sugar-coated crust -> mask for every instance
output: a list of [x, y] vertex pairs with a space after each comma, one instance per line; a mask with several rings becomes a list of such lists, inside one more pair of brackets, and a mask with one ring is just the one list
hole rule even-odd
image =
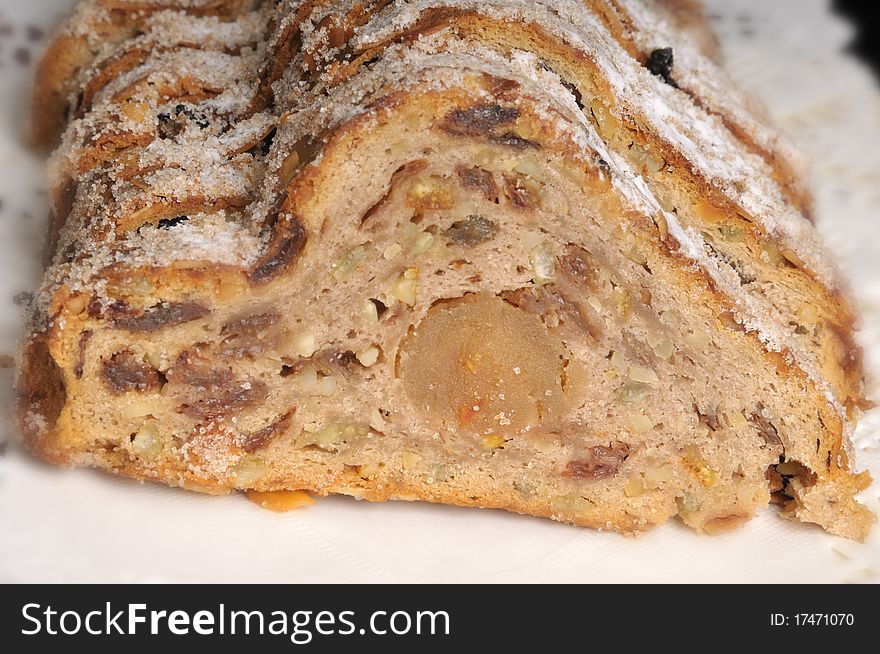
[[[27, 446], [47, 460], [210, 492], [290, 489], [349, 494], [370, 500], [409, 499], [502, 509], [635, 534], [676, 515], [698, 530], [712, 533], [740, 524], [772, 498], [786, 514], [847, 537], [863, 539], [874, 517], [852, 498], [870, 479], [854, 470], [848, 440], [865, 400], [860, 352], [852, 337], [855, 317], [837, 272], [810, 224], [800, 157], [724, 76], [691, 3], [625, 0], [342, 2], [132, 2], [88, 0], [56, 35], [37, 73], [34, 132], [46, 147], [65, 131], [52, 163], [53, 201], [49, 267], [19, 367], [19, 417]], [[451, 430], [437, 399], [421, 396], [405, 362], [419, 355], [418, 335], [443, 319], [443, 306], [502, 318], [516, 306], [510, 329], [541, 335], [523, 349], [564, 348], [563, 403], [516, 430], [501, 410], [497, 431], [470, 429], [470, 412]], [[366, 328], [349, 315], [368, 290], [384, 313]], [[604, 387], [656, 394], [663, 420], [648, 399], [605, 404]], [[396, 283], [370, 282], [360, 262], [378, 247], [372, 276], [383, 280], [408, 256]], [[663, 46], [676, 54], [670, 69], [648, 71], [651, 50]], [[576, 279], [585, 264], [577, 249], [594, 257], [595, 273]], [[539, 226], [545, 236], [527, 244], [520, 235]], [[591, 275], [613, 276], [607, 296]], [[410, 246], [403, 239], [436, 219]]]

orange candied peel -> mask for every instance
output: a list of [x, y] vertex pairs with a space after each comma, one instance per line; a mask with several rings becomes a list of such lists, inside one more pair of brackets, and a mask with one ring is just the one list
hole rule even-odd
[[252, 490], [247, 490], [246, 495], [249, 500], [265, 509], [276, 512], [286, 512], [305, 507], [315, 503], [314, 499], [303, 491], [299, 490], [289, 490], [269, 491], [263, 492]]

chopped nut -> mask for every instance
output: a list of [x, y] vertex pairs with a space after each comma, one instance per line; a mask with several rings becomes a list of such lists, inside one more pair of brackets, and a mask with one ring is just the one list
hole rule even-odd
[[629, 149], [631, 157], [637, 167], [644, 173], [649, 175], [654, 174], [662, 170], [665, 165], [665, 161], [660, 157], [650, 152], [640, 145], [633, 143]]
[[315, 504], [315, 500], [302, 491], [296, 490], [286, 490], [262, 492], [249, 489], [246, 493], [247, 498], [251, 501], [265, 509], [275, 512], [285, 512]]
[[138, 399], [135, 399], [124, 406], [121, 411], [121, 415], [126, 419], [137, 418], [141, 418], [152, 414], [156, 409], [155, 403]]
[[490, 450], [503, 448], [506, 440], [501, 436], [497, 434], [488, 434], [483, 436], [481, 443], [482, 447]]
[[649, 386], [640, 382], [628, 382], [621, 387], [617, 392], [617, 395], [620, 400], [625, 403], [631, 403], [640, 401], [647, 393], [649, 389]]
[[363, 321], [367, 324], [373, 324], [377, 323], [379, 319], [378, 310], [376, 304], [370, 300], [364, 302], [362, 314]]
[[355, 443], [366, 437], [369, 432], [369, 426], [362, 424], [339, 424], [335, 423], [327, 425], [315, 433], [308, 434], [304, 444], [307, 445], [313, 445], [325, 451], [338, 451], [343, 445]]
[[310, 394], [316, 394], [318, 390], [318, 375], [316, 367], [313, 365], [305, 365], [293, 378], [294, 383], [305, 393]]
[[404, 450], [400, 452], [401, 460], [401, 464], [404, 469], [409, 470], [416, 468], [424, 458], [420, 455], [412, 451]]
[[682, 516], [699, 511], [702, 505], [701, 501], [696, 497], [690, 494], [685, 494], [684, 496], [676, 498], [676, 502], [680, 513]]
[[739, 412], [733, 411], [731, 412], [724, 412], [722, 415], [725, 423], [732, 429], [736, 431], [741, 431], [748, 427], [748, 421], [744, 415]]
[[356, 355], [357, 360], [365, 367], [371, 367], [377, 362], [381, 353], [380, 349], [376, 346], [370, 346], [357, 352]]
[[619, 316], [625, 321], [629, 318], [631, 307], [631, 297], [629, 291], [626, 289], [618, 287], [613, 290], [612, 295], [616, 310]]
[[654, 426], [652, 422], [646, 415], [635, 413], [630, 413], [628, 416], [628, 421], [633, 429], [638, 432], [645, 432], [649, 430]]
[[512, 485], [514, 489], [524, 500], [532, 497], [538, 492], [536, 486], [522, 481], [515, 480]]
[[646, 467], [643, 476], [645, 481], [653, 486], [659, 485], [671, 481], [674, 476], [674, 468], [670, 465], [663, 465], [661, 466], [650, 466]]
[[707, 463], [700, 453], [699, 449], [693, 446], [688, 446], [685, 450], [682, 459], [687, 468], [695, 475], [702, 485], [708, 488], [716, 486], [721, 480], [720, 475], [709, 467]]
[[434, 242], [434, 236], [427, 232], [421, 232], [416, 238], [409, 251], [411, 256], [417, 256], [426, 252], [429, 251]]
[[556, 258], [551, 244], [545, 240], [529, 253], [529, 259], [533, 273], [534, 273], [533, 280], [536, 284], [543, 284], [552, 280], [555, 274], [556, 264]]
[[615, 350], [611, 354], [611, 365], [619, 372], [625, 371], [627, 367], [626, 358], [620, 350]]
[[387, 260], [391, 260], [401, 252], [402, 248], [400, 244], [394, 243], [386, 248], [383, 253], [383, 258]]
[[298, 355], [304, 357], [310, 357], [316, 352], [316, 339], [314, 334], [310, 332], [302, 332], [293, 337], [291, 344], [293, 351]]
[[629, 377], [632, 381], [647, 384], [655, 384], [659, 382], [659, 379], [657, 375], [652, 369], [638, 366], [634, 366], [630, 368]]
[[146, 423], [141, 428], [131, 439], [131, 443], [132, 451], [138, 456], [148, 460], [154, 460], [159, 457], [164, 447], [164, 442], [155, 424], [151, 423]]
[[386, 425], [385, 419], [379, 409], [375, 408], [370, 412], [369, 427], [377, 432], [381, 433], [385, 429]]
[[367, 480], [371, 480], [377, 477], [381, 469], [377, 464], [368, 463], [357, 466], [357, 471], [360, 478]]
[[656, 356], [667, 361], [673, 354], [675, 349], [671, 340], [665, 336], [657, 338], [657, 335], [653, 335], [649, 334], [647, 340], [649, 345]]
[[330, 397], [336, 394], [338, 387], [337, 379], [333, 376], [321, 376], [318, 381], [318, 394], [325, 397]]
[[725, 222], [718, 225], [718, 231], [724, 241], [731, 242], [742, 242], [744, 239], [745, 233], [742, 227], [733, 223]]
[[267, 474], [268, 468], [264, 460], [258, 457], [249, 456], [241, 459], [236, 465], [232, 467], [231, 472], [235, 479], [236, 487], [241, 489], [250, 488], [263, 477]]
[[798, 308], [796, 312], [796, 317], [799, 323], [808, 326], [815, 326], [819, 321], [819, 313], [814, 304], [808, 303], [802, 303]]
[[586, 499], [574, 493], [552, 498], [550, 502], [550, 508], [554, 511], [564, 515], [575, 515], [585, 513], [590, 509], [591, 503]]
[[624, 494], [628, 497], [638, 497], [644, 494], [646, 491], [641, 475], [632, 475], [627, 480], [624, 486]]
[[409, 269], [399, 277], [390, 290], [390, 295], [399, 301], [410, 306], [414, 306], [416, 302], [417, 288], [416, 276], [414, 277], [409, 274], [409, 271], [418, 269]]
[[705, 348], [711, 341], [711, 337], [708, 333], [700, 331], [694, 331], [685, 335], [684, 338], [685, 343], [691, 347], [698, 349]]
[[795, 267], [801, 268], [805, 266], [804, 262], [797, 253], [790, 249], [786, 248], [786, 249], [781, 250], [781, 254], [784, 259]]
[[341, 281], [360, 266], [364, 262], [367, 257], [367, 250], [366, 245], [362, 244], [352, 248], [331, 265], [331, 274], [336, 281]]

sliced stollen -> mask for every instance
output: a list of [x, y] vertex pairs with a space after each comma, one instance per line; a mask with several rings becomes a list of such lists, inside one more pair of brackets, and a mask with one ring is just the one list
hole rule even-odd
[[[836, 269], [811, 225], [800, 157], [723, 74], [689, 3], [624, 1], [138, 2], [91, 0], [60, 30], [37, 79], [37, 98], [53, 98], [54, 110], [35, 119], [42, 134], [70, 119], [51, 164], [53, 212], [49, 265], [18, 376], [20, 417], [27, 444], [43, 458], [209, 492], [299, 490], [499, 508], [634, 534], [674, 516], [709, 534], [741, 523], [772, 500], [784, 514], [851, 538], [865, 538], [874, 516], [853, 498], [871, 479], [854, 470], [849, 440], [864, 399], [861, 354], [852, 337], [855, 317]], [[114, 35], [78, 59], [72, 56], [99, 29]]]

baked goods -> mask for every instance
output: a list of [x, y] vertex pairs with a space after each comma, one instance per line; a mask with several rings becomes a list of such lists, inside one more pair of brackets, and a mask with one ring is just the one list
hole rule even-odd
[[[57, 38], [41, 71], [69, 71], [37, 78], [37, 98], [69, 98], [37, 116], [37, 132], [50, 133], [65, 105], [72, 117], [52, 162], [54, 212], [50, 268], [34, 308], [34, 328], [23, 352], [19, 385], [21, 424], [30, 448], [47, 459], [213, 492], [299, 490], [501, 508], [635, 534], [676, 514], [693, 528], [711, 533], [739, 524], [772, 499], [790, 516], [851, 538], [864, 538], [874, 517], [852, 497], [870, 481], [854, 471], [847, 443], [864, 399], [860, 353], [852, 338], [854, 316], [838, 276], [809, 221], [800, 159], [723, 75], [698, 27], [672, 27], [687, 3], [646, 4], [635, 0], [340, 2], [130, 2], [95, 0], [85, 3]], [[91, 38], [107, 15], [120, 26], [117, 39]]]

